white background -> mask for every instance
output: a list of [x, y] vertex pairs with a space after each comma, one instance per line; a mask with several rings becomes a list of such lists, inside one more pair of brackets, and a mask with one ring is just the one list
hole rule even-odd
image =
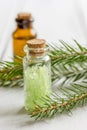
[[[11, 59], [12, 57], [12, 40], [11, 36], [13, 31], [14, 31], [16, 25], [14, 21], [15, 17], [16, 17], [18, 12], [31, 12], [33, 16], [35, 19], [34, 26], [38, 33], [38, 37], [46, 39], [49, 42], [58, 42], [58, 39], [62, 39], [71, 42], [73, 38], [74, 39], [78, 40], [81, 44], [87, 45], [87, 1], [85, 0], [0, 0], [0, 58], [5, 60]], [[24, 104], [24, 100], [23, 89], [6, 89], [0, 88], [0, 130], [45, 130], [76, 130], [87, 130], [87, 107], [83, 108], [79, 108], [76, 110], [74, 110], [73, 115], [69, 116], [65, 115], [58, 116], [50, 120], [40, 121], [36, 122], [32, 120], [31, 119], [26, 113], [23, 108]], [[2, 54], [4, 50], [4, 56]]]
[[[74, 39], [78, 40], [81, 44], [86, 44], [87, 42], [87, 9], [86, 4], [87, 4], [86, 0], [0, 0], [0, 49], [1, 47], [0, 56], [0, 60], [2, 59], [6, 60], [12, 58], [11, 52], [12, 54], [12, 34], [16, 27], [16, 24], [14, 20], [17, 15], [17, 13], [22, 12], [31, 12], [35, 20], [34, 25], [35, 28], [38, 34], [38, 37], [46, 39], [49, 42], [58, 42], [59, 38], [60, 39], [71, 42], [73, 38]], [[2, 54], [4, 50], [4, 59], [2, 55]]]

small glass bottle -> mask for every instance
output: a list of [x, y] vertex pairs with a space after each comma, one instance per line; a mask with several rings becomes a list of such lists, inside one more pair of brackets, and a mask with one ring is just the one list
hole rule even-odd
[[24, 70], [24, 83], [25, 99], [25, 109], [29, 111], [32, 111], [35, 107], [35, 103], [39, 104], [40, 105], [44, 105], [44, 104], [41, 100], [41, 98], [45, 97], [46, 95], [49, 96], [50, 96], [51, 90], [51, 63], [50, 58], [47, 54], [48, 46], [47, 48], [46, 41], [42, 39], [35, 39], [33, 40], [29, 40], [27, 43], [27, 44], [24, 49], [26, 53], [26, 57], [25, 55], [23, 62]]
[[14, 56], [19, 56], [24, 57], [25, 55], [24, 51], [23, 50], [24, 47], [26, 43], [26, 41], [32, 39], [36, 38], [37, 35], [36, 34], [35, 30], [33, 28], [32, 24], [33, 20], [31, 14], [25, 13], [20, 13], [16, 19], [17, 24], [17, 28], [13, 34], [13, 46]]

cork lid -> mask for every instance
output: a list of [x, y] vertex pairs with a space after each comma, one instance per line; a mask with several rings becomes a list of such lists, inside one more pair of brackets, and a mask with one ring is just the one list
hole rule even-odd
[[35, 39], [27, 41], [27, 45], [29, 48], [29, 53], [34, 56], [39, 55], [43, 55], [45, 51], [46, 43], [47, 42], [43, 39]]
[[46, 41], [43, 39], [35, 39], [27, 41], [27, 44], [29, 48], [44, 48], [46, 45]]
[[29, 13], [19, 13], [18, 15], [18, 19], [22, 19], [25, 20], [33, 18], [31, 17], [33, 16]]

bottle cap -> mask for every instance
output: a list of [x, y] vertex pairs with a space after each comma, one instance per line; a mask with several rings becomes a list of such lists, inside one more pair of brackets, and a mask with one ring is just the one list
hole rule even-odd
[[29, 53], [33, 55], [43, 54], [45, 50], [46, 45], [46, 41], [43, 39], [35, 39], [27, 41], [27, 45], [29, 48]]
[[19, 13], [16, 19], [17, 22], [20, 21], [18, 22], [23, 21], [25, 20], [26, 22], [26, 20], [29, 21], [33, 22], [33, 19], [31, 14], [29, 13]]
[[46, 41], [43, 39], [35, 39], [27, 41], [27, 44], [29, 48], [44, 48], [46, 45]]
[[18, 15], [18, 19], [22, 19], [26, 20], [27, 19], [31, 19], [32, 17], [30, 13], [19, 13]]

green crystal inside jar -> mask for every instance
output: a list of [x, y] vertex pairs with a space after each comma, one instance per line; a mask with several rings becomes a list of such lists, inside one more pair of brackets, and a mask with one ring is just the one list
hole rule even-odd
[[50, 73], [48, 67], [44, 65], [43, 66], [39, 66], [35, 65], [37, 66], [28, 67], [25, 72], [24, 75], [24, 79], [25, 83], [24, 81], [25, 87], [25, 106], [26, 110], [32, 111], [35, 107], [35, 103], [39, 104], [41, 106], [45, 104], [43, 103], [45, 102], [41, 101], [41, 98], [46, 96], [50, 96], [51, 88], [51, 82]]

